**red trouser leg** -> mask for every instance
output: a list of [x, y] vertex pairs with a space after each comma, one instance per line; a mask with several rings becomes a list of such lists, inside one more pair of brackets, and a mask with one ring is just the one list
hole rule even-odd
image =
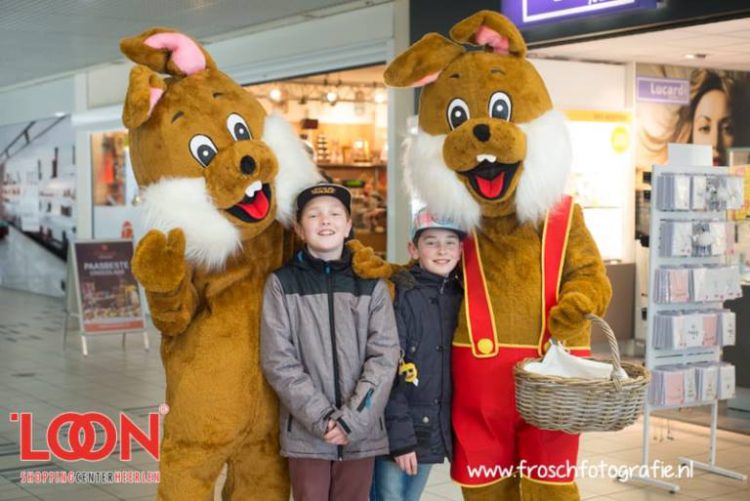
[[516, 472], [513, 468], [523, 465], [526, 470], [518, 473], [533, 479], [555, 482], [569, 482], [574, 481], [572, 465], [576, 464], [579, 437], [561, 432], [541, 430], [524, 422], [516, 410], [514, 380], [512, 372], [513, 366], [522, 359], [537, 356], [536, 348], [501, 347], [500, 352], [495, 358], [475, 358], [468, 347], [454, 347], [452, 353], [453, 398], [452, 415], [455, 436], [454, 457], [451, 467], [451, 477], [463, 486], [476, 487], [492, 484]]

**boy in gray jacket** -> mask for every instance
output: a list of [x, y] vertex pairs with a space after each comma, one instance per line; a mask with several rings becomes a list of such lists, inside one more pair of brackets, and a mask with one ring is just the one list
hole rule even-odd
[[399, 352], [399, 343], [391, 301], [384, 281], [360, 279], [351, 270], [351, 253], [344, 243], [351, 230], [350, 193], [342, 186], [324, 183], [305, 189], [298, 197], [296, 231], [307, 246], [282, 268], [271, 274], [265, 286], [261, 330], [261, 357], [264, 374], [280, 398], [280, 436], [281, 454], [288, 458], [293, 497], [297, 501], [350, 500], [368, 500], [374, 457], [388, 452], [387, 435], [383, 420], [383, 413], [395, 375]]

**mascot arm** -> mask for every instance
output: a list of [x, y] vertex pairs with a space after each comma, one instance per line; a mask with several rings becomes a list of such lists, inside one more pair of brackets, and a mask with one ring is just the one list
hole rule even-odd
[[261, 366], [266, 379], [278, 396], [281, 402], [298, 422], [314, 435], [322, 439], [325, 434], [328, 420], [336, 409], [323, 392], [319, 390], [299, 359], [293, 339], [284, 293], [279, 279], [272, 273], [265, 284], [261, 317]]
[[154, 324], [165, 335], [175, 335], [184, 331], [192, 320], [198, 304], [198, 294], [191, 282], [192, 270], [186, 265], [184, 256], [185, 248], [185, 236], [181, 229], [172, 229], [167, 236], [157, 230], [150, 230], [137, 245], [132, 262], [132, 271], [145, 290]]
[[606, 275], [606, 270], [594, 240], [585, 225], [582, 210], [579, 205], [575, 205], [571, 225], [567, 247], [558, 303], [550, 312], [550, 332], [552, 336], [570, 346], [588, 346], [590, 342], [589, 323], [584, 317], [590, 313], [603, 316], [611, 298], [612, 292], [610, 282]]
[[198, 294], [191, 280], [192, 270], [188, 270], [185, 279], [181, 282], [176, 291], [169, 293], [162, 293], [146, 291], [146, 296], [149, 306], [153, 323], [162, 334], [173, 336], [184, 332], [193, 319], [199, 302]]
[[372, 279], [379, 278], [387, 280], [386, 284], [388, 288], [391, 298], [395, 298], [395, 289], [397, 285], [409, 288], [413, 287], [415, 283], [413, 276], [408, 271], [413, 262], [405, 266], [387, 262], [376, 255], [371, 247], [366, 247], [359, 241], [355, 239], [347, 242], [347, 246], [352, 252], [352, 267], [355, 274], [361, 278], [368, 279]]
[[386, 283], [380, 280], [373, 291], [369, 314], [368, 334], [365, 352], [365, 362], [359, 379], [352, 395], [333, 416], [352, 442], [371, 435], [373, 427], [378, 426], [378, 419], [382, 416], [390, 394], [398, 363], [400, 347], [395, 318]]

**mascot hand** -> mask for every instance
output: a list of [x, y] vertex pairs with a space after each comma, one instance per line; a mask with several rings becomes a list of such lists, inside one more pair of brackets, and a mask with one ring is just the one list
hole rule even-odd
[[389, 279], [393, 273], [392, 265], [376, 255], [371, 247], [365, 247], [359, 240], [351, 240], [346, 244], [352, 253], [352, 266], [355, 274], [361, 278], [367, 279], [382, 278]]
[[571, 292], [561, 296], [559, 303], [551, 309], [549, 320], [549, 329], [552, 336], [561, 341], [565, 341], [576, 335], [580, 334], [581, 330], [585, 325], [587, 321], [585, 315], [594, 312], [594, 306], [591, 300], [584, 294], [577, 292]]
[[147, 291], [161, 293], [171, 292], [176, 290], [185, 276], [185, 235], [181, 229], [172, 229], [167, 236], [157, 230], [150, 230], [137, 245], [132, 262], [132, 270], [135, 276]]

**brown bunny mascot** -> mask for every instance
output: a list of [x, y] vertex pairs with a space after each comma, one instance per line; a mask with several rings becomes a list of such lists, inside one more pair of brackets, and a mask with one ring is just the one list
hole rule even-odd
[[161, 354], [166, 374], [166, 401], [169, 407], [161, 447], [158, 499], [176, 501], [213, 499], [214, 484], [225, 463], [229, 466], [222, 497], [228, 500], [289, 500], [288, 469], [278, 450], [278, 400], [261, 374], [259, 359], [260, 308], [265, 277], [291, 255], [290, 235], [278, 221], [291, 222], [295, 195], [321, 178], [290, 126], [280, 116], [267, 115], [258, 100], [222, 72], [199, 44], [183, 34], [157, 27], [121, 42], [121, 50], [138, 65], [132, 69], [122, 119], [129, 130], [130, 154], [143, 199], [142, 208], [149, 231], [136, 247], [132, 268], [145, 290], [154, 323], [162, 333]]
[[598, 249], [585, 226], [581, 208], [562, 194], [572, 159], [563, 117], [553, 110], [547, 88], [531, 63], [526, 58], [526, 45], [517, 28], [501, 14], [483, 10], [453, 26], [450, 41], [436, 33], [428, 34], [396, 58], [385, 71], [386, 84], [399, 87], [422, 87], [418, 131], [408, 141], [406, 177], [412, 191], [437, 215], [459, 221], [472, 233], [465, 243], [463, 265], [465, 295], [452, 348], [453, 399], [452, 416], [455, 438], [451, 475], [461, 486], [466, 500], [574, 500], [580, 498], [570, 466], [576, 465], [579, 436], [544, 430], [525, 423], [516, 411], [512, 368], [517, 361], [543, 353], [550, 335], [579, 356], [589, 353], [589, 322], [583, 317], [589, 313], [603, 315], [612, 293]]

